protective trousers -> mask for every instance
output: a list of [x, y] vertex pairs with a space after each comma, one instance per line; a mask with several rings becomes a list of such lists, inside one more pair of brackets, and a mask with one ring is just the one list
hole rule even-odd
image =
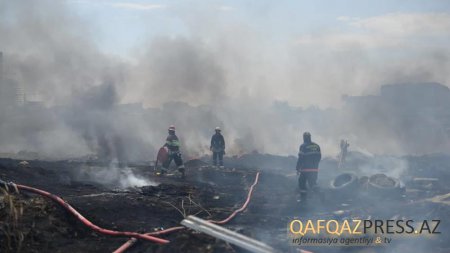
[[300, 171], [300, 175], [298, 181], [299, 188], [301, 197], [303, 199], [305, 199], [307, 195], [307, 191], [309, 187], [309, 189], [314, 189], [317, 184], [318, 172], [316, 171], [310, 171], [304, 172]]
[[182, 161], [181, 153], [179, 152], [175, 152], [171, 151], [170, 153], [169, 151], [169, 156], [167, 160], [162, 165], [164, 169], [168, 169], [172, 160], [174, 161], [177, 166], [177, 167], [180, 171], [183, 170], [184, 170], [183, 159]]
[[213, 152], [213, 165], [216, 166], [217, 166], [217, 161], [219, 162], [219, 166], [223, 166], [223, 151], [219, 151], [221, 152]]

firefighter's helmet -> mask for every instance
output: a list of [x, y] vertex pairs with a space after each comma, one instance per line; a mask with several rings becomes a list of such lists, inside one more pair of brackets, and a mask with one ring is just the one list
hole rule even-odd
[[304, 132], [303, 134], [303, 138], [304, 142], [308, 142], [307, 143], [311, 142], [311, 134], [308, 132]]

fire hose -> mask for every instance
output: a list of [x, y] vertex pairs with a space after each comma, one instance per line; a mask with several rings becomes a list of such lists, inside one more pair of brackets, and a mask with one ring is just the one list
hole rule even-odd
[[240, 212], [241, 212], [246, 209], [251, 199], [253, 192], [254, 188], [258, 182], [259, 178], [259, 172], [257, 172], [254, 183], [251, 186], [249, 190], [247, 198], [245, 202], [242, 206], [242, 207], [234, 211], [230, 216], [223, 220], [219, 221], [209, 220], [209, 222], [217, 224], [224, 224], [228, 222], [232, 219]]
[[86, 226], [99, 233], [112, 236], [118, 236], [131, 237], [141, 239], [163, 244], [169, 243], [169, 241], [164, 239], [158, 238], [148, 234], [142, 234], [134, 232], [118, 231], [102, 228], [94, 224], [87, 219], [83, 216], [75, 209], [61, 198], [55, 195], [45, 191], [31, 187], [23, 185], [17, 184], [11, 182], [7, 183], [1, 180], [0, 181], [0, 187], [3, 186], [8, 192], [8, 188], [11, 187], [15, 189], [15, 191], [22, 190], [35, 193], [51, 199], [62, 206], [73, 215]]
[[[228, 222], [234, 218], [239, 212], [241, 212], [246, 209], [251, 199], [254, 189], [254, 188], [258, 183], [260, 172], [257, 172], [255, 178], [254, 183], [250, 186], [246, 201], [244, 203], [241, 208], [240, 208], [236, 210], [229, 216], [225, 219], [220, 221], [208, 220], [210, 222], [216, 224], [224, 224]], [[114, 253], [122, 253], [124, 252], [131, 247], [137, 242], [137, 238], [131, 238], [125, 243], [113, 252]], [[167, 234], [172, 232], [179, 231], [185, 229], [185, 227], [181, 226], [177, 226], [179, 227], [174, 227], [154, 232], [147, 233], [146, 235], [158, 235]]]

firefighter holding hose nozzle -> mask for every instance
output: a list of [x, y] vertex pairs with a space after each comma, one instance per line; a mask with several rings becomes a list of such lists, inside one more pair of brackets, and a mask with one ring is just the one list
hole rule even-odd
[[162, 167], [161, 173], [164, 174], [167, 170], [172, 160], [174, 160], [175, 163], [177, 167], [183, 178], [185, 177], [185, 169], [181, 155], [180, 148], [180, 143], [178, 138], [175, 133], [175, 127], [176, 126], [172, 125], [168, 127], [168, 137], [166, 138], [166, 142], [164, 145], [168, 150], [168, 158], [163, 162]]
[[296, 168], [298, 174], [300, 174], [298, 181], [300, 193], [300, 199], [302, 202], [306, 201], [308, 187], [313, 190], [316, 189], [318, 174], [319, 163], [321, 159], [321, 151], [319, 145], [311, 141], [311, 135], [308, 131], [303, 134], [303, 142], [299, 149], [298, 159]]

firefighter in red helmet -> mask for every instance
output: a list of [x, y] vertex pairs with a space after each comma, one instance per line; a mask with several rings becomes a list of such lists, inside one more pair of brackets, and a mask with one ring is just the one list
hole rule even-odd
[[174, 125], [170, 125], [168, 129], [168, 135], [166, 139], [166, 143], [164, 145], [168, 150], [168, 159], [164, 162], [162, 166], [163, 168], [162, 173], [165, 173], [169, 166], [172, 160], [174, 161], [177, 167], [183, 178], [185, 177], [185, 169], [182, 158], [180, 150], [180, 143], [178, 138], [175, 133], [175, 127]]

